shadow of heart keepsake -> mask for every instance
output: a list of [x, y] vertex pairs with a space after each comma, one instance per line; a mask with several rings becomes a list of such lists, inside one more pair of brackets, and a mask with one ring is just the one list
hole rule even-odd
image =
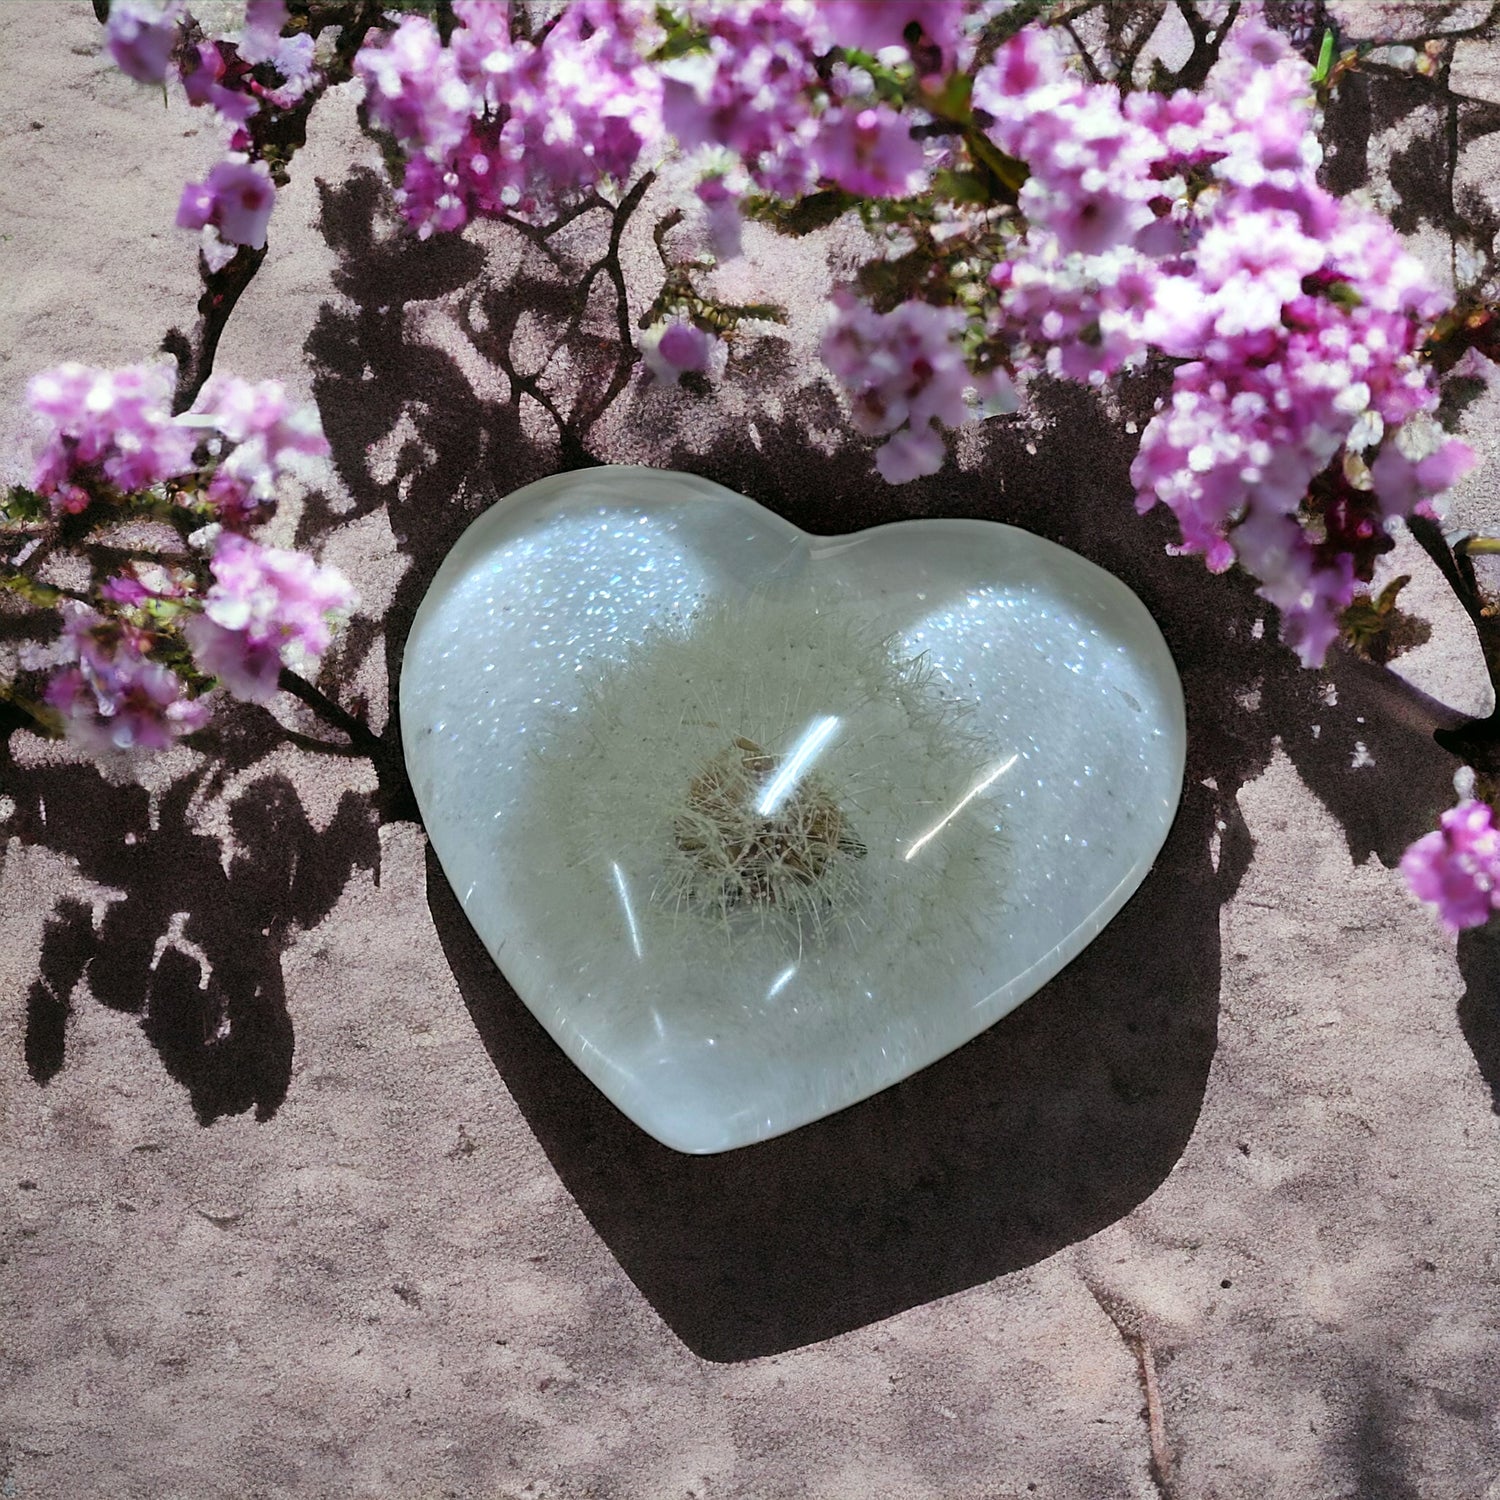
[[845, 1107], [913, 1073], [980, 1033], [1037, 990], [1090, 942], [1140, 884], [1167, 835], [1181, 790], [1186, 733], [1180, 684], [1163, 639], [1141, 603], [1120, 581], [1062, 547], [1002, 524], [972, 520], [914, 520], [837, 538], [808, 535], [743, 497], [690, 475], [622, 465], [561, 474], [524, 487], [477, 519], [439, 569], [408, 636], [399, 696], [406, 761], [432, 844], [468, 917], [517, 992], [572, 1060], [626, 1115], [663, 1143], [689, 1153], [717, 1152], [776, 1135]]

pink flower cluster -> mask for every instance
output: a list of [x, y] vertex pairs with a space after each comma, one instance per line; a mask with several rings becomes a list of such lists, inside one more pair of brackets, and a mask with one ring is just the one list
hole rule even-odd
[[218, 679], [232, 695], [253, 702], [267, 702], [275, 695], [281, 665], [303, 667], [315, 664], [329, 647], [335, 623], [352, 609], [357, 599], [346, 578], [334, 568], [321, 566], [303, 553], [264, 547], [234, 532], [222, 533], [210, 565], [214, 582], [205, 595], [203, 613], [190, 619], [185, 629], [197, 664], [207, 674]]
[[[150, 655], [159, 635], [128, 617], [130, 610], [154, 600], [187, 601], [185, 579], [160, 569], [144, 576], [138, 568], [107, 583], [100, 595], [124, 611], [107, 616], [76, 600], [63, 603], [64, 631], [53, 658], [64, 663], [49, 681], [44, 700], [61, 715], [68, 737], [89, 753], [162, 749], [208, 723], [209, 706], [203, 697], [193, 697], [181, 676]], [[221, 533], [210, 567], [215, 581], [204, 598], [202, 612], [189, 614], [184, 630], [197, 667], [238, 698], [263, 703], [275, 695], [281, 665], [313, 666], [329, 646], [334, 625], [355, 605], [354, 591], [338, 570], [320, 566], [304, 554], [263, 547], [234, 532]]]
[[170, 416], [173, 381], [170, 366], [135, 366], [112, 372], [70, 363], [35, 376], [28, 384], [27, 402], [48, 428], [33, 468], [32, 487], [50, 501], [55, 512], [81, 512], [103, 487], [122, 492], [140, 491], [191, 470], [196, 438]]
[[1451, 932], [1483, 924], [1500, 906], [1500, 829], [1496, 826], [1493, 808], [1486, 802], [1468, 799], [1443, 814], [1440, 826], [1407, 849], [1400, 866], [1410, 889], [1418, 898], [1434, 905], [1441, 920]]
[[810, 154], [819, 176], [854, 194], [872, 197], [897, 197], [916, 191], [922, 183], [925, 154], [922, 144], [911, 135], [911, 122], [891, 107], [880, 105], [832, 107], [820, 118]]
[[[294, 106], [317, 81], [314, 38], [305, 33], [282, 36], [290, 18], [285, 0], [248, 0], [239, 43], [208, 39], [177, 50], [183, 9], [180, 0], [114, 0], [109, 13], [106, 42], [115, 61], [128, 75], [142, 82], [163, 84], [176, 52], [180, 79], [190, 105], [211, 107], [230, 128], [230, 155], [212, 168], [204, 182], [186, 184], [178, 209], [177, 226], [204, 232], [204, 256], [215, 271], [229, 262], [238, 246], [263, 247], [276, 190], [269, 169], [260, 159], [253, 120], [266, 104], [285, 110]], [[281, 83], [264, 81], [266, 68], [279, 75]]]
[[1438, 394], [1417, 358], [1421, 339], [1445, 303], [1386, 222], [1364, 216], [1321, 189], [1310, 68], [1254, 16], [1237, 21], [1202, 93], [1128, 95], [1071, 76], [1047, 33], [1025, 29], [976, 78], [974, 98], [997, 145], [1030, 168], [1019, 198], [1027, 229], [989, 277], [999, 299], [995, 335], [1055, 375], [1096, 383], [1156, 350], [1182, 360], [1170, 400], [1147, 427], [1132, 473], [1141, 509], [1164, 502], [1179, 518], [1183, 551], [1200, 553], [1216, 571], [1237, 561], [1262, 581], [1261, 593], [1281, 611], [1283, 636], [1308, 664], [1320, 664], [1358, 581], [1368, 581], [1375, 554], [1390, 545], [1384, 525], [1447, 490], [1473, 460], [1467, 447], [1440, 434], [1430, 419]]
[[706, 38], [707, 51], [691, 51], [661, 66], [663, 123], [686, 151], [711, 146], [734, 152], [754, 186], [782, 196], [795, 196], [811, 188], [815, 175], [807, 149], [817, 129], [812, 117], [811, 94], [819, 82], [814, 56], [827, 48], [817, 33], [817, 13], [810, 3], [721, 3], [706, 0], [687, 9], [688, 16]]
[[734, 199], [747, 187], [785, 197], [802, 195], [822, 180], [864, 197], [902, 196], [920, 188], [926, 152], [912, 134], [913, 120], [872, 97], [843, 63], [823, 69], [818, 62], [836, 47], [877, 52], [894, 46], [938, 70], [957, 58], [966, 4], [958, 0], [744, 0], [700, 0], [685, 10], [706, 45], [662, 64], [662, 121], [683, 148], [732, 152], [738, 166], [731, 171], [718, 164], [708, 173], [701, 194], [713, 207]]
[[603, 178], [623, 180], [665, 127], [687, 151], [707, 147], [734, 163], [709, 162], [704, 200], [725, 209], [749, 186], [787, 197], [807, 192], [822, 179], [864, 196], [896, 196], [918, 188], [925, 155], [906, 116], [853, 87], [847, 66], [820, 72], [819, 60], [836, 46], [903, 47], [937, 69], [958, 55], [965, 4], [944, 0], [847, 0], [824, 6], [808, 0], [697, 0], [680, 8], [697, 39], [685, 52], [652, 66], [644, 58], [663, 35], [647, 0], [573, 0], [537, 44], [511, 37], [508, 7], [460, 0], [454, 10], [462, 23], [446, 48], [429, 20], [407, 16], [390, 35], [366, 45], [356, 60], [373, 122], [396, 138], [408, 155], [399, 197], [406, 216], [423, 234], [460, 227], [476, 214], [532, 213]]
[[159, 84], [164, 81], [172, 50], [175, 45], [182, 8], [180, 0], [112, 0], [106, 30], [106, 47], [118, 67], [137, 82]]
[[[32, 475], [32, 486], [59, 512], [81, 513], [93, 500], [140, 492], [169, 480], [208, 471], [205, 496], [214, 506], [219, 520], [231, 526], [245, 523], [256, 509], [273, 499], [280, 477], [329, 452], [314, 406], [294, 403], [280, 381], [253, 383], [224, 375], [210, 379], [187, 417], [171, 416], [173, 378], [169, 366], [136, 366], [113, 372], [68, 363], [34, 377], [28, 387], [28, 404], [46, 425]], [[206, 457], [198, 453], [200, 441], [210, 444]]]
[[1049, 33], [1027, 27], [1000, 49], [995, 61], [976, 76], [972, 100], [989, 118], [988, 134], [1003, 151], [1027, 164], [1030, 175], [1020, 191], [1020, 206], [1032, 235], [1053, 241], [1060, 255], [1095, 255], [1126, 243], [1154, 220], [1150, 202], [1162, 189], [1149, 174], [1162, 149], [1156, 136], [1125, 116], [1118, 90], [1108, 85], [1089, 86], [1067, 69]]
[[[982, 384], [969, 369], [959, 337], [967, 321], [962, 311], [910, 301], [883, 315], [846, 295], [837, 299], [837, 314], [823, 337], [823, 360], [849, 393], [855, 427], [868, 435], [893, 434], [877, 453], [877, 469], [889, 483], [902, 483], [938, 470], [945, 454], [941, 426], [959, 427], [976, 415], [966, 399], [966, 391]], [[1009, 380], [1001, 373], [988, 382], [987, 396], [1003, 401], [1009, 393]]]
[[32, 482], [58, 513], [80, 513], [98, 501], [101, 519], [112, 519], [129, 496], [178, 480], [167, 492], [184, 503], [207, 502], [219, 524], [210, 568], [214, 581], [200, 600], [194, 565], [135, 560], [96, 588], [97, 609], [77, 599], [65, 601], [62, 639], [31, 666], [57, 665], [44, 698], [61, 716], [69, 737], [90, 752], [161, 749], [208, 722], [208, 705], [161, 657], [180, 622], [198, 668], [237, 696], [259, 702], [274, 694], [281, 663], [311, 664], [327, 649], [333, 624], [354, 605], [354, 593], [342, 575], [301, 554], [262, 547], [237, 531], [267, 515], [283, 475], [300, 473], [329, 450], [313, 406], [294, 402], [282, 384], [216, 376], [207, 383], [190, 413], [171, 416], [172, 378], [167, 366], [139, 366], [112, 372], [68, 364], [32, 379], [29, 403], [46, 425]]
[[249, 144], [248, 121], [260, 111], [260, 103], [251, 91], [253, 83], [246, 62], [225, 55], [231, 51], [226, 45], [213, 41], [202, 41], [187, 54], [179, 73], [188, 102], [195, 107], [210, 107], [233, 128], [231, 144], [240, 149]]
[[177, 738], [205, 726], [209, 708], [201, 700], [189, 697], [185, 683], [175, 672], [146, 654], [153, 640], [149, 633], [116, 618], [107, 618], [83, 604], [69, 600], [63, 605], [64, 627], [61, 648], [67, 665], [49, 680], [45, 701], [62, 716], [69, 738], [92, 755], [133, 749], [160, 750], [168, 748]]
[[453, 10], [462, 23], [445, 49], [431, 21], [409, 16], [380, 44], [367, 44], [356, 58], [356, 70], [366, 85], [370, 119], [397, 139], [409, 156], [399, 196], [405, 216], [423, 234], [461, 227], [472, 215], [533, 211], [556, 195], [592, 187], [603, 178], [624, 179], [660, 128], [660, 82], [642, 56], [641, 34], [655, 25], [646, 0], [577, 0], [563, 11], [540, 45], [511, 37], [509, 7], [478, 0], [457, 0]]
[[207, 382], [192, 411], [211, 422], [213, 428], [231, 447], [224, 451], [207, 487], [207, 496], [225, 523], [246, 521], [254, 511], [275, 500], [277, 485], [284, 474], [308, 472], [307, 460], [325, 457], [330, 452], [315, 406], [295, 403], [281, 382], [273, 380], [254, 383], [236, 377], [216, 375]]
[[275, 89], [251, 82], [258, 94], [281, 108], [289, 108], [298, 101], [315, 80], [314, 56], [315, 40], [306, 33], [282, 36], [290, 16], [285, 0], [247, 0], [245, 24], [238, 47], [239, 58], [251, 65], [270, 65], [285, 81]]

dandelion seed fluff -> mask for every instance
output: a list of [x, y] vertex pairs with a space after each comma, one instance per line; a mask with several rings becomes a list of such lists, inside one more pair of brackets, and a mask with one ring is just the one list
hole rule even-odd
[[965, 708], [921, 658], [911, 659], [850, 603], [766, 594], [704, 606], [687, 621], [652, 629], [581, 705], [542, 736], [538, 800], [560, 859], [594, 888], [617, 866], [633, 876], [644, 947], [784, 962], [811, 949], [828, 961], [856, 949], [867, 971], [887, 948], [892, 966], [917, 942], [958, 942], [975, 917], [999, 904], [1004, 850], [992, 807], [981, 797], [915, 860], [906, 858], [914, 843], [970, 790], [996, 755], [965, 727]]
[[408, 636], [401, 686], [402, 739], [425, 824], [457, 898], [518, 995], [565, 1052], [631, 1120], [676, 1150], [719, 1151], [769, 1137], [852, 1104], [943, 1056], [1013, 1009], [1078, 953], [1138, 885], [1173, 820], [1185, 759], [1181, 691], [1165, 644], [1140, 603], [1118, 581], [1051, 543], [994, 523], [925, 520], [834, 539], [809, 537], [745, 499], [695, 477], [627, 467], [550, 476], [486, 512], [445, 562]]

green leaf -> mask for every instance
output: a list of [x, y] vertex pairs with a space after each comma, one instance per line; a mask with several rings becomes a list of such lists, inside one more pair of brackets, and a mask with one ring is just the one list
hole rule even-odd
[[974, 79], [968, 74], [955, 72], [946, 79], [941, 89], [931, 96], [927, 109], [935, 116], [956, 124], [967, 125], [971, 118], [971, 99]]
[[[9, 704], [29, 718], [34, 731], [48, 738], [59, 739], [63, 737], [65, 730], [62, 716], [57, 710], [15, 692], [8, 685], [0, 684], [0, 704]], [[0, 738], [7, 732], [2, 717], [0, 717]]]
[[20, 573], [7, 572], [0, 575], [0, 590], [14, 594], [31, 604], [42, 607], [47, 607], [57, 604], [64, 596], [60, 590]]
[[50, 508], [45, 500], [33, 491], [22, 486], [12, 486], [0, 500], [0, 521], [9, 521], [19, 523], [31, 523], [47, 520]]
[[707, 51], [709, 46], [707, 36], [694, 30], [668, 6], [659, 4], [656, 8], [656, 21], [666, 35], [664, 41], [650, 56], [649, 60], [654, 63], [664, 62], [695, 52]]
[[839, 189], [831, 189], [813, 193], [793, 202], [769, 197], [748, 198], [743, 206], [746, 216], [769, 224], [779, 232], [795, 237], [800, 237], [832, 224], [858, 202], [853, 196]]
[[976, 163], [993, 183], [993, 195], [1008, 203], [1015, 203], [1021, 188], [1029, 176], [1029, 170], [1025, 163], [1003, 152], [980, 131], [972, 128], [965, 131], [964, 138]]
[[1316, 86], [1326, 81], [1331, 71], [1335, 48], [1335, 38], [1332, 28], [1327, 28], [1324, 33], [1317, 63], [1311, 77], [1311, 82]]
[[976, 172], [944, 168], [934, 174], [933, 189], [935, 196], [959, 203], [982, 205], [991, 202], [990, 179]]
[[1398, 606], [1399, 594], [1410, 581], [1410, 575], [1401, 575], [1391, 580], [1378, 595], [1359, 593], [1340, 614], [1340, 630], [1344, 642], [1357, 653], [1380, 664], [1386, 663], [1430, 638], [1431, 628], [1427, 622], [1404, 612]]
[[789, 324], [789, 314], [785, 308], [777, 304], [757, 303], [753, 304], [727, 305], [721, 310], [739, 320], [766, 321], [784, 325]]
[[1411, 575], [1400, 575], [1389, 582], [1374, 601], [1374, 606], [1379, 615], [1383, 617], [1387, 616], [1395, 609], [1398, 597], [1402, 590], [1411, 580]]

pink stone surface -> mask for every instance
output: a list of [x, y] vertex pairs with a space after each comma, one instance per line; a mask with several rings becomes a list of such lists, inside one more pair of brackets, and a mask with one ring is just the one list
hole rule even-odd
[[[1452, 765], [1388, 675], [1338, 655], [1324, 674], [1301, 671], [1244, 583], [1165, 556], [1166, 522], [1132, 513], [1127, 442], [1089, 397], [1045, 392], [1033, 416], [971, 429], [933, 480], [884, 488], [817, 366], [815, 308], [860, 247], [830, 230], [795, 244], [747, 235], [750, 257], [720, 273], [726, 295], [788, 302], [792, 328], [740, 342], [713, 397], [632, 381], [586, 435], [595, 457], [697, 470], [817, 531], [927, 514], [982, 515], [1033, 528], [1119, 573], [1150, 604], [1177, 656], [1189, 700], [1189, 773], [1183, 810], [1156, 870], [1101, 940], [1008, 1020], [925, 1073], [835, 1118], [726, 1158], [686, 1159], [653, 1144], [615, 1113], [527, 1018], [467, 927], [412, 821], [376, 822], [369, 765], [287, 747], [258, 709], [224, 721], [221, 764], [180, 748], [131, 785], [15, 735], [0, 766], [0, 1493], [22, 1497], [718, 1497], [1493, 1499], [1500, 1496], [1500, 1293], [1494, 1262], [1500, 1185], [1500, 935], [1449, 937], [1406, 895], [1393, 861], [1451, 799]], [[276, 525], [280, 543], [298, 528], [354, 578], [367, 605], [327, 679], [387, 733], [387, 688], [410, 614], [448, 545], [484, 503], [579, 457], [502, 362], [566, 410], [604, 387], [616, 308], [604, 276], [569, 334], [572, 291], [602, 248], [601, 214], [554, 236], [552, 256], [502, 226], [422, 248], [396, 234], [348, 94], [325, 101], [270, 226], [270, 258], [228, 330], [219, 368], [317, 394], [340, 478]], [[0, 474], [22, 473], [28, 434], [16, 403], [31, 372], [67, 357], [114, 365], [144, 359], [197, 299], [191, 238], [171, 227], [179, 187], [217, 155], [208, 123], [110, 67], [89, 5], [45, 3], [0, 8]], [[1441, 120], [1379, 94], [1335, 156], [1389, 172], [1398, 199], [1440, 183]], [[1487, 707], [1471, 645], [1419, 553], [1400, 551], [1434, 634], [1397, 665], [1431, 695], [1472, 711]], [[629, 223], [620, 254], [634, 319], [661, 285], [651, 230], [682, 186], [663, 180]], [[1456, 500], [1464, 524], [1493, 526], [1497, 404], [1486, 397], [1464, 419], [1484, 464]], [[1447, 267], [1448, 240], [1414, 209], [1413, 242]]]

